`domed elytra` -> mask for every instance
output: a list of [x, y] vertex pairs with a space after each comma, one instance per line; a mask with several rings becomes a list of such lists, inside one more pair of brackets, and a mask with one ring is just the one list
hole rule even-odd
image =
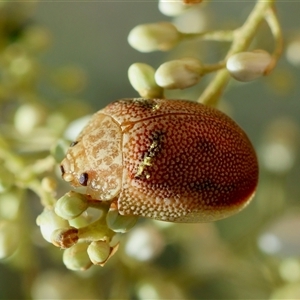
[[111, 200], [117, 203], [120, 215], [136, 215], [174, 222], [201, 222], [221, 219], [240, 211], [253, 198], [258, 180], [258, 164], [254, 149], [243, 130], [231, 119], [216, 109], [186, 100], [142, 99], [122, 99], [113, 103], [96, 113], [77, 139], [76, 147], [70, 147], [66, 156], [61, 165], [63, 170], [63, 178], [75, 186], [80, 184], [87, 185], [87, 193], [98, 200]]

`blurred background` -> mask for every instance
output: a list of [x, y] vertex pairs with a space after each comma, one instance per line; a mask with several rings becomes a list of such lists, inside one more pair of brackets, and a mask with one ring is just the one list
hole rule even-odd
[[[231, 81], [220, 103], [220, 108], [228, 113], [246, 131], [257, 150], [260, 163], [260, 180], [256, 197], [244, 211], [233, 217], [213, 223], [195, 224], [173, 224], [144, 219], [122, 238], [120, 250], [103, 268], [94, 266], [83, 272], [69, 271], [62, 263], [62, 251], [43, 240], [35, 221], [43, 208], [36, 194], [23, 188], [30, 176], [16, 182], [9, 180], [11, 172], [23, 164], [25, 169], [33, 164], [37, 169], [33, 172], [40, 181], [45, 175], [56, 176], [47, 166], [35, 164], [36, 160], [45, 158], [53, 144], [64, 135], [70, 122], [99, 110], [113, 100], [138, 96], [129, 83], [127, 76], [128, 67], [134, 62], [145, 62], [156, 68], [165, 61], [177, 57], [191, 55], [207, 62], [214, 62], [223, 57], [229, 45], [210, 42], [185, 42], [169, 53], [140, 53], [128, 46], [127, 37], [131, 29], [139, 24], [171, 19], [161, 14], [156, 1], [90, 1], [0, 2], [0, 146], [12, 155], [12, 163], [0, 172], [0, 179], [7, 179], [7, 186], [0, 191], [0, 243], [8, 248], [0, 251], [0, 299], [300, 299], [300, 172], [299, 149], [300, 125], [300, 22], [298, 16], [299, 2], [279, 2], [277, 8], [285, 39], [284, 53], [275, 71], [269, 76], [247, 84]], [[239, 2], [211, 1], [192, 13], [172, 19], [183, 30], [206, 30], [235, 28], [242, 25], [256, 1]], [[272, 51], [273, 41], [267, 26], [263, 24], [254, 42], [257, 47]], [[183, 91], [169, 92], [168, 97], [197, 99], [208, 81], [204, 79], [199, 86]], [[61, 182], [57, 174], [58, 188], [57, 196], [61, 196], [69, 187]], [[0, 151], [0, 163], [4, 164], [5, 160]], [[30, 190], [39, 191], [32, 182]]]

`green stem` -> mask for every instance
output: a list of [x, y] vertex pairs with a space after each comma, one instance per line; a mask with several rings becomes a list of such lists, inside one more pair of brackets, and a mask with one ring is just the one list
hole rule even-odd
[[221, 61], [221, 62], [214, 64], [203, 65], [202, 69], [202, 73], [203, 75], [209, 73], [217, 71], [225, 67], [226, 64], [225, 61]]
[[275, 40], [275, 48], [272, 54], [272, 60], [267, 69], [265, 72], [265, 75], [269, 74], [274, 68], [282, 53], [283, 49], [283, 38], [281, 29], [277, 16], [276, 12], [274, 7], [271, 7], [267, 12], [265, 18], [270, 28], [272, 33]]
[[99, 219], [87, 226], [78, 229], [78, 236], [80, 240], [88, 241], [89, 242], [94, 241], [105, 240], [110, 241], [112, 238], [116, 233], [109, 229], [106, 223], [106, 218], [104, 217], [100, 217], [100, 219]]
[[214, 41], [225, 42], [223, 41], [231, 42], [234, 38], [234, 30], [220, 30], [218, 31], [210, 31], [198, 33], [182, 33], [183, 40], [184, 39], [197, 39]]
[[[267, 11], [268, 11], [275, 1], [276, 0], [258, 0], [254, 8], [243, 25], [239, 29], [235, 30], [233, 43], [228, 52], [225, 60], [232, 55], [239, 52], [246, 50], [249, 46], [256, 33], [259, 26], [265, 17]], [[215, 106], [217, 103], [222, 93], [230, 78], [229, 72], [225, 69], [217, 72], [215, 77], [207, 87], [202, 94], [198, 99], [198, 102], [206, 105]]]

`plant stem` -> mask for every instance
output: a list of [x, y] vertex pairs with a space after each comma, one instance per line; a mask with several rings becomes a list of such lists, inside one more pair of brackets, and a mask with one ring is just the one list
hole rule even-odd
[[[258, 0], [255, 6], [252, 11], [243, 25], [234, 32], [234, 39], [232, 45], [229, 50], [226, 56], [226, 60], [232, 55], [238, 52], [246, 50], [249, 46], [252, 40], [255, 35], [260, 24], [266, 16], [266, 12], [268, 11], [275, 1], [276, 0]], [[229, 72], [225, 69], [224, 69], [217, 72], [217, 74], [198, 99], [198, 102], [203, 104], [212, 106], [216, 106], [219, 98], [228, 82], [230, 78]]]
[[198, 33], [182, 33], [182, 37], [185, 39], [192, 39], [197, 38], [203, 40], [218, 41], [222, 42], [226, 41], [231, 42], [234, 38], [234, 30], [220, 30], [218, 31], [210, 31]]
[[283, 49], [283, 38], [281, 29], [277, 16], [276, 12], [274, 7], [270, 7], [266, 14], [265, 18], [270, 28], [272, 33], [275, 40], [275, 48], [272, 55], [272, 60], [267, 69], [265, 72], [265, 75], [269, 74], [274, 68], [275, 67], [278, 60], [282, 53]]

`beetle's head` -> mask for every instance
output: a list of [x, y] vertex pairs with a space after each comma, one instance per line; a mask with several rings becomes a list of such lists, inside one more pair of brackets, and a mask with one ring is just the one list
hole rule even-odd
[[61, 165], [62, 176], [65, 181], [69, 182], [75, 187], [86, 187], [86, 193], [95, 199], [102, 200], [110, 200], [115, 197], [120, 193], [123, 172], [122, 157], [122, 149], [121, 145], [122, 135], [119, 125], [108, 116], [104, 115], [99, 112], [83, 130], [75, 142], [71, 143], [70, 147], [67, 152], [66, 156]]
[[66, 156], [61, 163], [60, 167], [62, 174], [62, 178], [66, 181], [71, 183], [75, 187], [83, 186], [87, 186], [89, 181], [89, 174], [87, 170], [88, 167], [85, 161], [84, 150], [81, 144], [77, 142], [72, 142]]

